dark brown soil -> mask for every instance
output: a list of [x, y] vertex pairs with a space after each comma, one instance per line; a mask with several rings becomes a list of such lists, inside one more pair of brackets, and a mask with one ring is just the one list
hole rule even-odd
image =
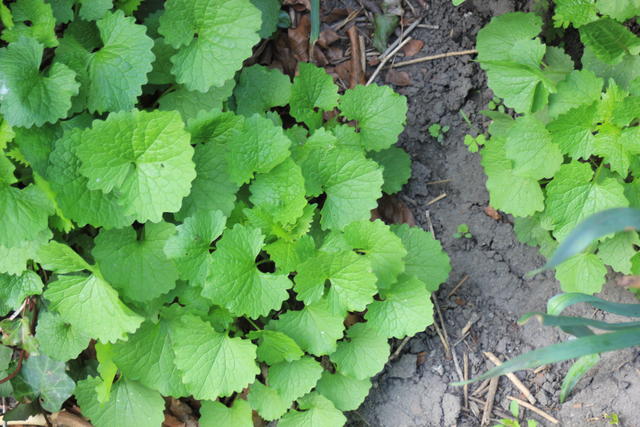
[[[413, 175], [402, 196], [413, 211], [420, 225], [428, 229], [427, 210], [437, 237], [451, 257], [453, 268], [450, 278], [437, 294], [448, 334], [461, 367], [464, 353], [468, 354], [470, 375], [477, 375], [492, 366], [482, 354], [486, 351], [493, 352], [504, 360], [541, 346], [568, 339], [556, 330], [542, 327], [534, 321], [519, 327], [515, 322], [525, 312], [545, 310], [547, 300], [560, 291], [551, 271], [530, 279], [524, 277], [527, 272], [541, 266], [544, 260], [535, 249], [518, 242], [509, 217], [496, 221], [484, 212], [489, 202], [478, 154], [469, 153], [463, 142], [464, 135], [471, 131], [459, 112], [464, 111], [478, 129], [484, 129], [488, 121], [478, 114], [492, 96], [482, 72], [470, 56], [459, 56], [407, 67], [414, 85], [396, 89], [408, 97], [409, 105], [408, 123], [400, 143], [413, 157]], [[432, 327], [412, 339], [376, 379], [371, 394], [359, 410], [350, 414], [351, 424], [366, 426], [480, 426], [479, 419], [463, 407], [462, 388], [450, 386], [451, 382], [459, 380], [453, 360], [446, 359], [440, 340]], [[640, 426], [640, 361], [638, 350], [605, 354], [599, 365], [579, 383], [570, 399], [564, 405], [559, 404], [559, 389], [568, 364], [550, 366], [537, 374], [529, 371], [517, 373], [537, 399], [537, 406], [560, 420], [562, 426], [608, 426], [604, 414], [618, 414], [622, 426]], [[477, 32], [492, 16], [527, 7], [515, 0], [468, 0], [463, 7], [454, 8], [449, 0], [428, 0], [429, 8], [425, 23], [438, 26], [438, 29], [418, 29], [411, 35], [426, 42], [421, 56], [473, 48]], [[522, 397], [506, 378], [501, 378], [494, 406], [508, 413], [509, 396]], [[616, 301], [631, 301], [630, 294], [610, 283], [603, 294], [605, 298]], [[434, 122], [451, 127], [441, 144], [428, 135], [427, 127]], [[469, 239], [457, 239], [453, 237], [459, 224], [468, 224], [473, 237]], [[602, 318], [602, 314], [583, 307], [573, 313]], [[452, 297], [447, 295], [466, 274], [469, 278]], [[470, 334], [460, 341], [462, 329], [469, 321], [473, 322]], [[447, 196], [434, 204], [426, 204], [444, 192]], [[525, 416], [550, 424], [527, 410]], [[428, 184], [437, 180], [449, 180], [441, 184]]]

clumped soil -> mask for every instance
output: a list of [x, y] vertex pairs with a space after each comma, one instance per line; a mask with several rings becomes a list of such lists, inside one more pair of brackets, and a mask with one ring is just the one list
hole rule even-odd
[[[561, 291], [551, 271], [527, 279], [524, 274], [543, 265], [544, 260], [537, 250], [518, 242], [513, 230], [512, 219], [503, 214], [497, 221], [485, 212], [489, 199], [479, 155], [470, 153], [463, 143], [463, 136], [472, 130], [459, 113], [463, 110], [477, 129], [485, 129], [489, 121], [479, 114], [492, 96], [480, 67], [468, 56], [458, 56], [406, 67], [414, 84], [397, 88], [409, 101], [408, 124], [399, 142], [413, 158], [412, 178], [400, 197], [412, 210], [419, 224], [428, 230], [431, 226], [451, 258], [453, 269], [448, 282], [436, 294], [443, 315], [445, 327], [461, 368], [464, 354], [468, 354], [470, 376], [478, 375], [493, 366], [482, 353], [489, 350], [504, 360], [533, 349], [567, 339], [566, 335], [532, 321], [521, 327], [515, 321], [528, 311], [545, 311], [547, 299]], [[462, 387], [449, 386], [451, 382], [459, 380], [453, 359], [447, 357], [434, 328], [409, 340], [398, 354], [375, 379], [371, 393], [359, 410], [350, 413], [350, 423], [355, 426], [478, 426], [481, 420], [464, 406]], [[526, 371], [516, 374], [536, 397], [538, 407], [560, 420], [562, 426], [609, 426], [604, 414], [618, 414], [622, 426], [640, 426], [640, 357], [636, 349], [604, 354], [599, 365], [580, 381], [571, 397], [563, 404], [559, 404], [559, 391], [568, 363], [550, 366], [538, 372]], [[421, 56], [474, 48], [476, 33], [493, 16], [516, 10], [527, 10], [527, 3], [514, 0], [469, 0], [460, 8], [453, 7], [450, 0], [431, 0], [424, 23], [434, 25], [437, 29], [417, 28], [411, 35], [425, 42]], [[499, 380], [492, 426], [500, 414], [508, 413], [509, 396], [524, 398], [505, 376]], [[630, 293], [610, 282], [602, 295], [611, 301], [630, 302]], [[426, 128], [433, 123], [451, 126], [442, 143], [429, 136]], [[452, 237], [459, 224], [468, 224], [473, 237], [469, 239]], [[573, 310], [573, 314], [604, 318], [597, 310], [582, 307]], [[527, 410], [525, 416], [547, 425], [552, 424]], [[470, 333], [461, 341], [461, 330], [471, 321]], [[467, 279], [453, 296], [447, 295], [468, 274]], [[430, 201], [443, 194], [447, 196], [429, 205]], [[482, 417], [482, 404], [473, 402], [479, 412]], [[469, 387], [470, 394], [478, 385]]]

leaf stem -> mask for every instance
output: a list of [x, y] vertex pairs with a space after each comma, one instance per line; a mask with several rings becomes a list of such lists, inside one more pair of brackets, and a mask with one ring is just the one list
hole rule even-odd
[[250, 318], [245, 316], [245, 318], [248, 322], [254, 329], [258, 331], [262, 329], [261, 328], [257, 326], [257, 324], [252, 320]]

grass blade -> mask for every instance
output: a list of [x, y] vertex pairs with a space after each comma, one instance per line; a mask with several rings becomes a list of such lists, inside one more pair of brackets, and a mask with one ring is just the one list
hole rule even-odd
[[640, 326], [620, 331], [583, 337], [549, 346], [526, 353], [508, 361], [468, 381], [452, 383], [457, 386], [475, 382], [512, 372], [520, 370], [532, 368], [546, 364], [572, 359], [591, 354], [605, 352], [640, 345]]
[[582, 356], [571, 366], [564, 379], [561, 387], [560, 398], [560, 402], [563, 403], [567, 397], [571, 394], [571, 392], [579, 380], [593, 367], [599, 362], [600, 358], [599, 354], [592, 354], [590, 355]]
[[572, 305], [584, 302], [589, 304], [594, 307], [610, 313], [616, 314], [629, 317], [640, 317], [640, 304], [626, 304], [609, 302], [594, 296], [578, 293], [567, 293], [556, 295], [549, 300], [547, 306], [547, 313], [551, 315], [559, 315], [563, 310]]
[[593, 319], [578, 317], [562, 316], [550, 315], [543, 313], [533, 312], [527, 314], [519, 319], [518, 323], [522, 324], [527, 322], [532, 317], [534, 317], [540, 321], [544, 326], [567, 327], [572, 327], [581, 326], [590, 327], [601, 330], [607, 330], [609, 331], [640, 327], [640, 322], [629, 322], [609, 323]]

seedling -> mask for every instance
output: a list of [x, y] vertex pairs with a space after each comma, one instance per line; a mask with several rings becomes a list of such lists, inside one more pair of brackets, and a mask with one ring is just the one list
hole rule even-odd
[[453, 237], [458, 239], [463, 238], [470, 239], [473, 237], [471, 233], [467, 224], [461, 224], [457, 226], [457, 231], [458, 232], [454, 233]]
[[434, 123], [428, 127], [428, 131], [430, 135], [434, 138], [440, 143], [442, 143], [444, 139], [444, 135], [449, 131], [450, 127], [446, 125], [442, 127], [439, 123]]
[[490, 110], [498, 111], [504, 113], [505, 111], [505, 107], [503, 104], [503, 100], [498, 97], [493, 97], [491, 101], [490, 100], [486, 107]]
[[474, 153], [478, 152], [480, 146], [483, 146], [486, 141], [484, 134], [481, 134], [474, 138], [473, 136], [469, 135], [465, 135], [464, 139], [464, 143], [468, 148], [470, 152]]
[[[519, 404], [515, 401], [511, 401], [509, 408], [511, 413], [516, 419], [505, 418], [501, 419], [498, 424], [494, 425], [493, 427], [520, 427], [522, 426], [518, 420], [519, 416]], [[537, 421], [533, 420], [527, 420], [527, 427], [536, 427], [539, 425]]]

